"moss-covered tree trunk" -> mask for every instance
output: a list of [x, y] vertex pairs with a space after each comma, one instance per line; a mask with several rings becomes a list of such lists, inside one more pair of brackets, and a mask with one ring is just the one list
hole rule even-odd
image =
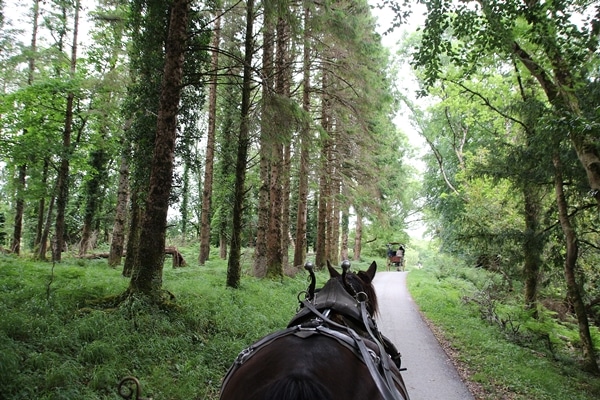
[[346, 203], [346, 205], [341, 205], [341, 218], [340, 229], [341, 233], [340, 250], [339, 256], [341, 260], [348, 260], [349, 258], [348, 246], [349, 230], [349, 218], [350, 214], [349, 207]]
[[[35, 257], [37, 257], [39, 249], [42, 243], [42, 239], [44, 230], [44, 226], [46, 205], [46, 193], [40, 197], [38, 202], [37, 213], [36, 235], [34, 241], [34, 251]], [[44, 157], [44, 159], [41, 176], [41, 181], [42, 187], [47, 188], [48, 177], [49, 169], [49, 161], [48, 157]]]
[[90, 158], [90, 166], [92, 169], [88, 174], [92, 176], [85, 184], [86, 189], [85, 193], [86, 201], [84, 212], [84, 223], [82, 229], [82, 234], [79, 246], [79, 256], [85, 255], [93, 246], [92, 239], [93, 227], [97, 212], [100, 207], [100, 203], [102, 198], [102, 187], [107, 175], [108, 154], [103, 148], [91, 151]]
[[129, 171], [126, 154], [123, 154], [121, 158], [119, 173], [119, 182], [117, 192], [117, 201], [110, 249], [108, 261], [108, 266], [115, 267], [121, 264], [125, 241], [125, 225], [127, 214], [127, 206], [129, 199]]
[[566, 246], [566, 253], [564, 267], [564, 271], [568, 296], [573, 305], [577, 318], [580, 338], [583, 352], [584, 364], [584, 369], [597, 374], [599, 370], [593, 343], [591, 337], [586, 309], [577, 283], [575, 274], [578, 256], [578, 251], [577, 236], [574, 228], [571, 223], [569, 215], [566, 197], [564, 192], [563, 181], [562, 163], [559, 152], [553, 155], [553, 162], [555, 171], [555, 189], [560, 225], [565, 236]]
[[355, 229], [355, 238], [353, 252], [353, 260], [358, 262], [361, 258], [362, 244], [362, 228], [363, 230], [362, 214], [357, 211]]
[[[295, 242], [293, 266], [297, 268], [304, 265], [306, 256], [307, 228], [308, 192], [309, 145], [310, 141], [310, 124], [305, 121], [302, 126], [299, 142], [300, 142], [300, 147], [298, 197]], [[307, 115], [310, 113], [310, 41], [309, 30], [305, 28], [304, 33], [303, 55], [302, 106]], [[304, 13], [304, 24], [306, 27], [310, 16], [310, 8], [305, 6]]]
[[[16, 254], [20, 253], [22, 230], [22, 225], [25, 206], [24, 194], [27, 174], [27, 164], [23, 163], [17, 166], [18, 174], [15, 184], [16, 191], [15, 212], [13, 235], [11, 246], [11, 251]], [[32, 35], [29, 52], [28, 69], [28, 86], [33, 84], [35, 68], [35, 56], [37, 49], [37, 44], [39, 12], [39, 6], [40, 0], [34, 0], [32, 11]], [[42, 213], [37, 215], [43, 220], [43, 209]]]
[[289, 257], [290, 237], [291, 229], [290, 225], [291, 217], [291, 179], [290, 181], [291, 173], [290, 167], [291, 165], [291, 155], [292, 149], [291, 144], [287, 144], [283, 149], [282, 174], [282, 225], [281, 229], [282, 233], [281, 236], [282, 268], [285, 270], [289, 265]]
[[[66, 226], [65, 218], [68, 199], [68, 194], [70, 162], [70, 156], [72, 152], [71, 143], [71, 136], [72, 132], [74, 100], [75, 95], [73, 91], [69, 91], [67, 98], [63, 134], [62, 151], [57, 180], [57, 200], [56, 198], [57, 209], [55, 225], [55, 243], [53, 247], [53, 261], [60, 262], [64, 246]], [[71, 50], [70, 71], [70, 76], [74, 79], [77, 66], [78, 37], [79, 21], [80, 1], [76, 1], [74, 5], [75, 11], [72, 46]]]
[[540, 225], [540, 201], [539, 188], [532, 183], [523, 188], [525, 216], [525, 228], [523, 246], [524, 263], [523, 272], [525, 287], [525, 307], [533, 312], [534, 316], [537, 316], [537, 292], [539, 273], [542, 264], [541, 259], [543, 248], [543, 242], [541, 238]]
[[137, 260], [140, 238], [140, 233], [141, 219], [143, 214], [142, 207], [140, 207], [139, 192], [133, 190], [131, 196], [130, 219], [128, 237], [127, 241], [126, 252], [122, 274], [124, 277], [131, 277], [135, 266], [138, 265]]
[[216, 10], [217, 14], [213, 31], [212, 43], [213, 51], [211, 58], [211, 75], [209, 89], [208, 119], [207, 142], [206, 146], [205, 167], [202, 194], [200, 233], [200, 245], [198, 261], [200, 265], [204, 265], [209, 258], [210, 250], [211, 219], [214, 164], [216, 125], [217, 99], [217, 75], [219, 63], [219, 53], [221, 22], [220, 10]]
[[318, 204], [317, 215], [317, 230], [315, 247], [315, 265], [317, 269], [325, 268], [327, 259], [327, 225], [328, 221], [327, 214], [329, 197], [328, 186], [329, 180], [328, 169], [330, 138], [325, 137], [329, 131], [330, 109], [330, 101], [327, 95], [327, 90], [329, 83], [327, 69], [323, 64], [322, 68], [321, 89], [322, 87], [321, 101], [321, 126], [324, 133], [322, 138], [320, 159]]
[[281, 246], [282, 234], [282, 190], [281, 181], [282, 179], [281, 172], [283, 153], [283, 149], [280, 143], [271, 143], [270, 183], [269, 198], [269, 224], [267, 234], [267, 276], [272, 277], [282, 276], [282, 250]]
[[333, 156], [332, 163], [333, 167], [331, 176], [330, 205], [329, 220], [328, 245], [329, 256], [328, 259], [335, 265], [340, 265], [339, 255], [340, 257], [340, 206], [339, 201], [341, 186], [341, 180], [339, 177], [339, 160], [337, 160], [337, 156]]
[[46, 256], [48, 239], [50, 235], [50, 231], [52, 222], [52, 218], [56, 196], [52, 193], [46, 214], [46, 218], [44, 226], [41, 236], [40, 243], [36, 253], [36, 259], [46, 261]]
[[[286, 192], [285, 187], [289, 184], [285, 182], [286, 177], [285, 150], [289, 137], [288, 126], [284, 123], [280, 123], [277, 117], [272, 120], [278, 122], [269, 128], [270, 161], [269, 220], [269, 227], [267, 235], [267, 277], [281, 277], [283, 273], [284, 261], [284, 250], [287, 239], [287, 230], [286, 221], [289, 210], [286, 206], [284, 196]], [[288, 64], [289, 52], [289, 35], [288, 24], [284, 18], [279, 17], [276, 26], [275, 93], [277, 99], [282, 99], [271, 105], [271, 115], [276, 112], [285, 114], [285, 110], [278, 111], [280, 107], [286, 107], [281, 100], [289, 98]]]
[[175, 144], [177, 133], [177, 116], [181, 93], [181, 87], [183, 76], [184, 53], [186, 45], [189, 10], [189, 0], [174, 0], [171, 6], [165, 58], [164, 73], [162, 81], [158, 114], [157, 129], [151, 168], [149, 189], [144, 216], [141, 228], [141, 237], [137, 265], [133, 272], [129, 287], [130, 291], [142, 293], [154, 298], [159, 297], [162, 287], [162, 277], [164, 256], [167, 215], [172, 184]]
[[[261, 119], [259, 172], [260, 176], [260, 184], [258, 193], [256, 238], [253, 259], [253, 272], [256, 277], [266, 277], [268, 262], [268, 236], [271, 211], [270, 196], [270, 183], [272, 178], [270, 171], [272, 141], [270, 131], [276, 127], [265, 118]], [[271, 98], [273, 94], [274, 50], [275, 30], [273, 20], [274, 11], [272, 9], [273, 3], [265, 2], [264, 7], [263, 41], [262, 52], [262, 66], [261, 70], [262, 76], [262, 116], [270, 114], [269, 109], [272, 105]]]
[[246, 17], [245, 50], [243, 74], [240, 125], [237, 147], [236, 174], [234, 189], [232, 229], [230, 241], [230, 255], [228, 260], [227, 277], [227, 286], [235, 288], [239, 287], [241, 276], [241, 236], [243, 224], [246, 166], [249, 141], [249, 123], [248, 119], [250, 114], [252, 85], [251, 79], [252, 69], [252, 63], [254, 48], [253, 42], [254, 4], [254, 0], [247, 0], [246, 7]]

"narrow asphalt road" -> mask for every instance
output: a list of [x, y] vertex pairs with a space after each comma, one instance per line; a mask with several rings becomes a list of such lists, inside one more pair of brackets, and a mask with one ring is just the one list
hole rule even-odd
[[441, 347], [435, 337], [422, 318], [406, 287], [406, 280], [407, 272], [382, 272], [378, 271], [375, 277], [374, 282], [378, 299], [380, 313], [376, 320], [380, 331], [394, 343], [402, 355], [402, 366], [408, 370], [402, 372], [403, 377], [411, 400], [474, 400], [473, 396], [462, 381], [450, 359]]

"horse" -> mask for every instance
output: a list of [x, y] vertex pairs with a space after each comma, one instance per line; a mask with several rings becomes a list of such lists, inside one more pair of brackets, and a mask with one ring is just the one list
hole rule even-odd
[[[226, 375], [221, 385], [220, 400], [410, 400], [401, 374], [400, 354], [391, 342], [377, 328], [374, 318], [378, 311], [376, 294], [372, 283], [378, 266], [374, 261], [366, 271], [350, 272], [350, 263], [344, 260], [341, 274], [328, 262], [329, 279], [321, 289], [315, 289], [316, 280], [312, 265], [308, 263], [304, 266], [309, 272], [311, 282], [307, 290], [297, 296], [301, 307], [285, 329], [269, 334], [239, 353]], [[304, 300], [299, 300], [304, 293]]]

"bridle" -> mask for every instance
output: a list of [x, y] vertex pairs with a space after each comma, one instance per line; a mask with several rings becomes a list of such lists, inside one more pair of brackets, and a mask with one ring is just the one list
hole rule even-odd
[[[343, 271], [342, 282], [332, 279], [328, 282], [329, 291], [336, 292], [330, 297], [324, 290], [327, 285], [319, 292], [315, 291], [316, 281], [312, 265], [308, 262], [304, 268], [309, 271], [311, 282], [307, 290], [299, 294], [300, 310], [290, 322], [286, 329], [268, 335], [240, 352], [238, 356], [224, 378], [223, 387], [227, 384], [234, 372], [260, 350], [278, 339], [289, 335], [293, 335], [304, 339], [316, 335], [322, 335], [333, 339], [353, 353], [364, 362], [377, 388], [384, 400], [409, 400], [404, 383], [399, 373], [400, 369], [392, 363], [390, 348], [397, 352], [392, 344], [378, 330], [374, 320], [368, 312], [368, 295], [363, 291], [344, 283], [350, 264], [342, 264]], [[364, 334], [360, 335], [348, 324], [341, 324], [332, 319], [332, 315], [339, 315], [352, 320], [364, 326]], [[398, 387], [403, 388], [405, 396], [401, 393]], [[352, 290], [353, 294], [348, 289], [348, 285]], [[301, 294], [306, 298], [301, 300]], [[348, 322], [344, 317], [344, 322]]]
[[[364, 338], [348, 325], [339, 324], [330, 318], [330, 309], [320, 310], [314, 305], [315, 295], [314, 289], [316, 280], [312, 263], [306, 263], [305, 268], [309, 273], [311, 281], [304, 300], [300, 300], [301, 307], [313, 314], [319, 321], [316, 326], [324, 326], [345, 334], [350, 337], [358, 349], [361, 357], [366, 365], [368, 370], [384, 400], [406, 400], [397, 388], [396, 384], [404, 386], [403, 382], [391, 370], [397, 368], [392, 362], [383, 344], [384, 340], [373, 319], [367, 310], [368, 298], [367, 294], [363, 291], [354, 287], [351, 282], [346, 279], [350, 266], [349, 262], [345, 261], [341, 264], [343, 269], [342, 280], [348, 293], [358, 303], [360, 319], [364, 326], [366, 333], [366, 338], [377, 346], [379, 356], [374, 355], [371, 349], [365, 344]], [[298, 325], [298, 329], [305, 329], [302, 325]]]

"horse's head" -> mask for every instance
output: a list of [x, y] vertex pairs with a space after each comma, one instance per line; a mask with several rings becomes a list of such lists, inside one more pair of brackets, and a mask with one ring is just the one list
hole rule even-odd
[[372, 283], [377, 269], [376, 261], [373, 261], [367, 271], [359, 271], [356, 273], [350, 271], [350, 262], [345, 260], [342, 264], [343, 272], [340, 274], [328, 261], [327, 265], [331, 280], [332, 279], [339, 279], [348, 293], [360, 301], [366, 300], [367, 310], [373, 318], [378, 312], [378, 304], [376, 294]]

